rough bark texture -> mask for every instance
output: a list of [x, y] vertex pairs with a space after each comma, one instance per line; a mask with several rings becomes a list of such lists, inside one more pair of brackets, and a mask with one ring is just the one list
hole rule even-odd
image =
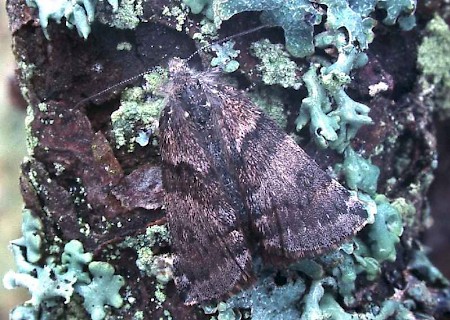
[[[122, 316], [128, 320], [138, 311], [143, 311], [147, 319], [159, 319], [167, 309], [174, 319], [208, 319], [198, 307], [184, 306], [173, 283], [169, 282], [163, 307], [159, 307], [154, 298], [155, 282], [152, 277], [142, 275], [135, 262], [136, 252], [126, 247], [117, 247], [126, 237], [143, 234], [148, 226], [164, 224], [159, 174], [145, 175], [159, 163], [158, 149], [150, 147], [136, 147], [132, 153], [116, 148], [109, 115], [119, 107], [119, 96], [113, 90], [77, 106], [79, 101], [123, 80], [157, 65], [164, 65], [172, 57], [187, 57], [197, 49], [191, 37], [198, 27], [198, 17], [191, 15], [187, 21], [189, 33], [175, 31], [175, 22], [161, 14], [166, 1], [145, 1], [142, 21], [135, 30], [114, 29], [100, 23], [94, 23], [89, 38], [84, 40], [74, 31], [53, 22], [49, 25], [50, 40], [46, 39], [37, 22], [36, 10], [27, 7], [24, 0], [10, 0], [7, 5], [16, 59], [33, 66], [33, 76], [27, 77], [22, 70], [19, 76], [34, 116], [29, 124], [30, 134], [38, 139], [38, 143], [30, 143], [34, 153], [22, 166], [21, 188], [26, 207], [43, 221], [46, 244], [53, 244], [57, 238], [64, 243], [74, 239], [81, 241], [86, 252], [94, 252], [94, 260], [108, 261], [126, 280], [127, 289], [137, 301], [128, 309], [111, 310], [113, 317]], [[371, 158], [373, 163], [382, 169], [377, 190], [391, 198], [403, 197], [415, 206], [416, 214], [409, 220], [397, 249], [397, 261], [384, 264], [379, 281], [370, 282], [358, 289], [360, 299], [353, 304], [352, 310], [357, 310], [365, 303], [364, 292], [370, 289], [380, 300], [422, 280], [421, 275], [408, 270], [412, 250], [416, 249], [429, 223], [429, 204], [427, 198], [437, 148], [431, 99], [423, 93], [418, 81], [416, 50], [423, 34], [422, 29], [434, 10], [442, 10], [440, 2], [435, 1], [435, 8], [423, 7], [418, 10], [418, 28], [405, 32], [393, 27], [377, 26], [375, 40], [368, 50], [369, 64], [355, 72], [349, 92], [354, 99], [370, 106], [373, 125], [363, 126], [352, 143], [354, 148], [368, 154], [373, 154], [375, 149], [383, 145], [383, 150]], [[246, 51], [250, 43], [264, 36], [276, 40], [283, 40], [280, 30], [268, 29], [236, 39], [242, 73], [236, 80], [241, 88], [262, 82], [256, 75], [246, 76], [258, 62]], [[449, 314], [448, 290], [442, 285], [430, 282], [431, 303], [422, 305], [421, 312], [429, 317], [442, 318]], [[224, 23], [220, 31], [221, 37], [251, 28], [258, 14], [247, 13]], [[302, 147], [324, 168], [340, 161], [340, 154], [328, 151], [318, 150], [312, 142]], [[289, 101], [299, 101], [306, 96], [306, 89], [286, 91], [286, 108], [290, 113], [287, 128], [292, 131], [298, 106]], [[383, 80], [389, 84], [388, 90], [374, 98], [369, 96], [368, 87]], [[98, 16], [108, 21], [111, 10], [101, 1], [97, 6]], [[142, 201], [146, 194], [135, 181], [148, 180], [150, 199]], [[133, 50], [117, 50], [117, 45], [124, 41], [133, 43]], [[152, 248], [154, 252], [170, 252], [170, 245]], [[201, 68], [201, 59], [195, 58], [192, 65]], [[62, 164], [65, 170], [59, 173], [54, 163]], [[111, 252], [116, 252], [117, 259], [109, 260]], [[132, 179], [124, 180], [130, 173], [134, 175]], [[45, 108], [38, 105], [45, 101]], [[413, 184], [418, 190], [411, 191]]]

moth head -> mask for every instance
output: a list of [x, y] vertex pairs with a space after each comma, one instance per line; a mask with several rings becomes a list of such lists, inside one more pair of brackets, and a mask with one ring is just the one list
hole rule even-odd
[[186, 60], [180, 58], [174, 57], [176, 58], [171, 59], [168, 64], [169, 75], [171, 79], [176, 79], [180, 77], [178, 76], [185, 74], [185, 75], [189, 75], [191, 73]]

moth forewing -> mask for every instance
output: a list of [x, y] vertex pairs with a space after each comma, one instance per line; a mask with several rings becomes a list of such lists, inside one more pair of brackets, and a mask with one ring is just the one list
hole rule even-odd
[[280, 128], [250, 101], [241, 91], [216, 81], [216, 75], [191, 71], [184, 60], [174, 59], [169, 65], [171, 82], [168, 86], [168, 99], [160, 120], [162, 175], [166, 196], [167, 214], [173, 240], [175, 283], [188, 304], [222, 297], [237, 287], [248, 285], [253, 277], [252, 256], [260, 254], [279, 265], [285, 265], [301, 257], [315, 255], [334, 248], [353, 235], [366, 223], [367, 213], [362, 203], [350, 195], [349, 191], [330, 177]]

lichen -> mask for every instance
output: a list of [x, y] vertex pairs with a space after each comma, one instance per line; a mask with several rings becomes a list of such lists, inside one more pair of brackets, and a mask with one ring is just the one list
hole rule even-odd
[[140, 18], [143, 14], [142, 0], [121, 0], [118, 7], [109, 23], [110, 26], [120, 29], [135, 29], [141, 21]]
[[116, 48], [118, 49], [116, 50], [123, 51], [131, 51], [132, 49], [133, 48], [131, 43], [125, 41], [123, 42], [118, 43]]
[[415, 24], [415, 20], [413, 14], [416, 8], [416, 0], [378, 0], [377, 3], [377, 7], [386, 10], [387, 14], [383, 21], [386, 25], [393, 25], [398, 19], [400, 24], [403, 29], [408, 30], [412, 28]]
[[[36, 7], [39, 11], [39, 22], [47, 39], [49, 39], [48, 29], [49, 19], [56, 21], [57, 23], [61, 23], [62, 18], [65, 18], [67, 28], [76, 28], [80, 36], [86, 39], [91, 31], [90, 26], [95, 18], [95, 11], [96, 1], [92, 0], [77, 0], [73, 1], [69, 0], [54, 0], [50, 1], [44, 0], [27, 0], [26, 4], [31, 7]], [[116, 10], [118, 5], [117, 0], [108, 0], [108, 3]]]
[[353, 190], [360, 190], [372, 195], [374, 195], [376, 191], [378, 178], [380, 173], [380, 169], [371, 163], [370, 160], [364, 159], [361, 155], [357, 153], [350, 147], [347, 147], [344, 152], [344, 161], [342, 164], [335, 167], [335, 172], [342, 172], [345, 177], [347, 187]]
[[[261, 18], [262, 22], [268, 25], [279, 26], [285, 30], [286, 47], [290, 54], [296, 57], [305, 57], [314, 53], [313, 34], [314, 27], [322, 22], [323, 12], [315, 7], [311, 2], [304, 0], [290, 0], [240, 1], [234, 0], [230, 1], [210, 0], [184, 0], [184, 2], [191, 10], [195, 14], [203, 13], [219, 27], [222, 23], [238, 13], [249, 11], [262, 11]], [[402, 27], [410, 28], [415, 24], [412, 17], [415, 7], [415, 0], [369, 0], [356, 2], [343, 0], [337, 1], [322, 0], [318, 2], [326, 6], [326, 29], [335, 31], [344, 28], [349, 35], [349, 43], [357, 43], [359, 48], [365, 50], [373, 38], [372, 30], [376, 21], [368, 16], [374, 11], [376, 6], [387, 10], [387, 16], [383, 22], [393, 24], [400, 18]]]
[[257, 70], [261, 73], [263, 82], [268, 85], [273, 85], [275, 84], [280, 85], [285, 88], [291, 87], [295, 89], [299, 88], [301, 84], [299, 73], [299, 69], [294, 61], [289, 58], [289, 54], [284, 50], [282, 44], [273, 44], [267, 39], [263, 39], [252, 44], [250, 50], [255, 57], [259, 58], [261, 62], [257, 66]]
[[287, 124], [287, 116], [284, 111], [284, 103], [282, 99], [282, 92], [274, 88], [270, 87], [266, 87], [259, 90], [260, 91], [255, 91], [250, 94], [250, 97], [255, 104], [259, 107], [273, 120], [282, 128], [286, 128]]
[[124, 280], [122, 276], [114, 275], [115, 269], [108, 263], [95, 261], [90, 263], [88, 267], [89, 272], [92, 276], [92, 281], [88, 284], [79, 283], [75, 284], [75, 291], [84, 298], [84, 306], [91, 316], [91, 320], [101, 320], [106, 316], [105, 305], [109, 305], [115, 308], [119, 308], [122, 306], [123, 300], [119, 293], [120, 288], [124, 285]]
[[34, 148], [38, 146], [39, 144], [39, 138], [36, 136], [37, 132], [34, 132], [32, 128], [32, 124], [34, 120], [34, 112], [33, 108], [31, 105], [27, 106], [27, 114], [25, 118], [26, 141], [27, 154], [31, 157], [34, 153]]
[[66, 305], [73, 301], [75, 291], [84, 298], [84, 304], [92, 320], [102, 320], [105, 316], [104, 305], [109, 305], [119, 309], [123, 301], [118, 292], [123, 285], [123, 278], [114, 274], [114, 268], [109, 264], [105, 262], [92, 261], [92, 254], [84, 252], [82, 244], [77, 240], [73, 240], [66, 244], [60, 257], [57, 250], [52, 250], [53, 255], [48, 255], [43, 259], [42, 250], [42, 243], [44, 236], [42, 229], [42, 222], [28, 210], [24, 210], [23, 216], [23, 238], [11, 241], [10, 249], [13, 253], [18, 272], [10, 271], [3, 277], [3, 285], [8, 289], [19, 287], [28, 288], [32, 298], [20, 306], [11, 311], [11, 319], [27, 319], [38, 320], [38, 309], [44, 304], [48, 307], [58, 308], [61, 297]]
[[239, 62], [233, 59], [239, 55], [240, 51], [233, 48], [235, 41], [229, 41], [222, 44], [223, 45], [215, 44], [210, 48], [216, 53], [216, 57], [211, 60], [211, 66], [218, 67], [223, 71], [227, 73], [231, 73], [235, 71], [239, 68]]
[[426, 29], [428, 34], [423, 40], [418, 49], [418, 64], [427, 80], [423, 82], [424, 92], [434, 88], [437, 110], [443, 119], [450, 117], [450, 98], [448, 94], [450, 87], [450, 71], [448, 67], [450, 64], [450, 29], [445, 21], [439, 16], [435, 16], [427, 25]]
[[425, 37], [418, 49], [418, 63], [425, 75], [433, 77], [433, 82], [436, 83], [443, 82], [445, 87], [450, 88], [450, 70], [448, 67], [450, 64], [450, 29], [446, 22], [440, 16], [435, 16], [427, 25], [426, 29], [429, 33], [429, 36]]
[[180, 6], [175, 5], [170, 7], [165, 6], [162, 12], [163, 15], [169, 17], [169, 21], [173, 19], [175, 20], [175, 29], [178, 31], [182, 31], [182, 29], [185, 23], [188, 16], [188, 12], [187, 7], [184, 3], [181, 3]]
[[[261, 73], [264, 83], [269, 85], [278, 84], [284, 87], [299, 88], [301, 81], [298, 75], [302, 72], [295, 62], [290, 59], [288, 54], [294, 57], [304, 57], [313, 56], [316, 48], [328, 49], [339, 54], [337, 58], [318, 56], [303, 77], [309, 95], [302, 102], [296, 123], [298, 131], [309, 124], [311, 135], [317, 144], [324, 148], [329, 147], [342, 153], [362, 125], [370, 124], [369, 107], [353, 100], [346, 91], [346, 86], [350, 83], [353, 70], [362, 66], [367, 62], [366, 50], [374, 38], [373, 29], [376, 23], [372, 13], [378, 8], [386, 10], [387, 15], [383, 22], [390, 24], [399, 21], [401, 28], [408, 29], [414, 25], [413, 15], [416, 4], [414, 0], [374, 0], [354, 1], [340, 0], [336, 1], [324, 0], [318, 1], [326, 11], [320, 9], [308, 0], [292, 0], [286, 1], [276, 0], [254, 1], [187, 0], [183, 2], [196, 14], [202, 13], [214, 22], [217, 29], [225, 21], [237, 14], [249, 11], [261, 11], [261, 23], [271, 26], [281, 26], [284, 30], [286, 53], [280, 45], [271, 44], [267, 39], [259, 41], [252, 46], [253, 54], [262, 61], [257, 68]], [[320, 23], [324, 31], [313, 36]]]
[[143, 275], [154, 278], [155, 280], [155, 290], [154, 295], [155, 301], [160, 307], [166, 299], [165, 289], [168, 282], [173, 279], [173, 256], [170, 254], [162, 254], [155, 252], [155, 248], [159, 246], [166, 246], [170, 244], [170, 235], [166, 225], [155, 225], [147, 228], [145, 233], [134, 237], [128, 237], [118, 246], [122, 248], [131, 248], [136, 251], [137, 256], [136, 265]]
[[161, 282], [165, 284], [171, 279], [170, 267], [172, 261], [169, 255], [164, 254], [162, 255], [154, 255], [152, 247], [166, 243], [166, 244], [170, 243], [170, 236], [166, 225], [161, 225], [163, 226], [156, 225], [147, 228], [145, 234], [142, 234], [135, 237], [127, 237], [119, 247], [125, 247], [132, 248], [136, 251], [137, 255], [136, 265], [145, 275], [154, 276]]
[[[313, 66], [304, 74], [303, 79], [308, 91], [308, 96], [302, 100], [299, 115], [296, 120], [296, 124], [297, 130], [300, 130], [310, 123], [309, 129], [313, 138], [318, 145], [323, 148], [329, 147], [339, 152], [343, 152], [350, 142], [356, 135], [357, 132], [362, 125], [371, 124], [372, 120], [368, 115], [370, 109], [365, 105], [352, 100], [344, 90], [339, 86], [324, 86], [317, 73], [317, 66]], [[329, 96], [332, 97], [336, 107], [332, 111], [332, 104]]]
[[130, 152], [134, 151], [136, 144], [145, 145], [149, 143], [144, 143], [142, 133], [153, 134], [157, 131], [159, 120], [159, 114], [164, 106], [164, 98], [158, 95], [158, 89], [168, 78], [167, 72], [161, 68], [157, 68], [143, 77], [146, 81], [143, 87], [134, 87], [126, 89], [122, 94], [120, 107], [111, 114], [111, 122], [116, 143], [116, 148], [127, 146], [127, 151]]

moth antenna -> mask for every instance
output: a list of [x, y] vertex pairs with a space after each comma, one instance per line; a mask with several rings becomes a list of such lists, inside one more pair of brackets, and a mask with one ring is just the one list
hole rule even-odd
[[121, 81], [102, 90], [88, 97], [81, 100], [74, 105], [74, 109], [85, 103], [110, 91], [119, 87], [121, 87], [135, 80], [140, 78], [149, 73], [150, 73], [151, 69], [142, 72], [138, 74], [127, 79]]
[[[76, 108], [91, 100], [115, 89], [123, 86], [142, 77], [147, 74], [151, 72], [152, 69], [149, 69], [142, 72], [127, 79], [123, 80], [100, 91], [96, 93], [77, 102], [73, 107]], [[203, 46], [190, 55], [185, 61], [189, 61], [196, 55], [200, 52], [215, 45], [220, 44], [229, 40], [243, 36], [260, 30], [272, 26], [268, 25], [262, 25], [233, 35], [228, 36], [224, 38], [207, 45]]]
[[200, 52], [213, 46], [230, 40], [236, 38], [259, 31], [260, 30], [268, 27], [272, 27], [269, 25], [262, 25], [257, 27], [231, 35], [221, 39], [209, 44], [203, 46], [198, 49], [187, 58], [186, 61], [189, 61], [196, 55]]

